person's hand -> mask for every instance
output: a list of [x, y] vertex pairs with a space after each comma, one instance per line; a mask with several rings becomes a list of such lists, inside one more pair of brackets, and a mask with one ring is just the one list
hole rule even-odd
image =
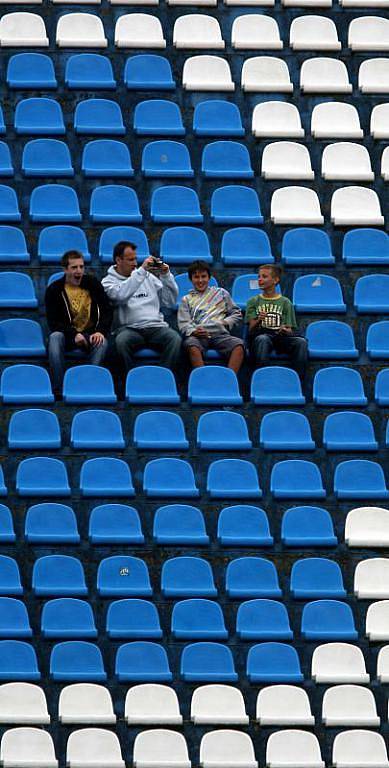
[[95, 348], [99, 347], [104, 343], [105, 339], [104, 335], [100, 332], [96, 332], [91, 335], [89, 339], [91, 346]]
[[82, 333], [76, 333], [74, 341], [77, 346], [86, 348], [88, 347], [88, 343], [85, 337]]
[[163, 262], [161, 266], [160, 265], [160, 270], [161, 274], [167, 274], [169, 271], [169, 265]]
[[259, 324], [261, 324], [265, 321], [267, 313], [263, 310], [261, 310], [258, 314], [257, 319]]
[[279, 333], [284, 333], [288, 334], [292, 333], [292, 329], [291, 326], [283, 325], [282, 324], [278, 330]]
[[154, 268], [154, 257], [152, 256], [148, 256], [143, 262], [141, 266], [147, 271], [149, 271]]
[[207, 330], [204, 327], [200, 326], [194, 330], [191, 335], [194, 335], [195, 337], [202, 338], [209, 338], [209, 334]]

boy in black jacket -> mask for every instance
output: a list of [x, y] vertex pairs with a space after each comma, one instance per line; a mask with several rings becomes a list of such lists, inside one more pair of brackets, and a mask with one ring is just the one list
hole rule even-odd
[[107, 338], [112, 320], [112, 311], [103, 287], [95, 277], [85, 274], [84, 258], [77, 250], [66, 251], [61, 260], [61, 264], [64, 270], [64, 277], [53, 282], [46, 290], [45, 300], [47, 319], [50, 332], [48, 343], [49, 363], [54, 392], [59, 396], [61, 392], [65, 365], [64, 359], [66, 351], [79, 350], [90, 364], [101, 365], [105, 357], [108, 344]]

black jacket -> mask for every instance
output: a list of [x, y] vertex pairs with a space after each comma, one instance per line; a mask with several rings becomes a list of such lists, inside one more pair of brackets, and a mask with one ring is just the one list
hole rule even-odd
[[[50, 332], [60, 331], [64, 334], [68, 344], [73, 343], [77, 332], [76, 328], [72, 324], [70, 305], [65, 290], [65, 276], [53, 282], [47, 289], [45, 295], [45, 300], [47, 321]], [[112, 310], [109, 302], [101, 283], [94, 276], [88, 275], [84, 275], [79, 286], [89, 291], [91, 298], [91, 328], [92, 332], [100, 332], [106, 337], [108, 336], [112, 321]]]

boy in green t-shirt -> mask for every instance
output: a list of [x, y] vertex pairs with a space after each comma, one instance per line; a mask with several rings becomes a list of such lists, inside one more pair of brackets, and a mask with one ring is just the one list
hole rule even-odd
[[280, 267], [273, 265], [264, 265], [259, 268], [258, 282], [261, 293], [249, 300], [246, 309], [245, 321], [249, 327], [249, 347], [251, 355], [259, 368], [268, 364], [270, 355], [273, 350], [278, 353], [289, 355], [293, 366], [303, 381], [307, 359], [307, 341], [298, 332], [294, 309], [290, 300], [279, 293], [278, 288], [282, 271]]

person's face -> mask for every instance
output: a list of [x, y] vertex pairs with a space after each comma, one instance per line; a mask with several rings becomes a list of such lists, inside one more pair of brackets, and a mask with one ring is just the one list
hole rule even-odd
[[201, 293], [205, 291], [208, 287], [210, 279], [210, 277], [207, 272], [208, 271], [202, 270], [196, 270], [192, 275], [191, 280], [194, 287], [197, 291]]
[[75, 287], [79, 286], [85, 271], [85, 267], [83, 258], [78, 257], [69, 259], [67, 267], [64, 268], [65, 280], [66, 283]]
[[126, 247], [121, 257], [118, 258], [116, 264], [116, 269], [119, 274], [125, 277], [129, 277], [137, 266], [137, 262], [136, 251], [129, 247]]
[[271, 292], [275, 291], [276, 286], [278, 283], [278, 278], [274, 274], [271, 269], [267, 268], [260, 268], [258, 275], [258, 284], [260, 288], [263, 292]]

